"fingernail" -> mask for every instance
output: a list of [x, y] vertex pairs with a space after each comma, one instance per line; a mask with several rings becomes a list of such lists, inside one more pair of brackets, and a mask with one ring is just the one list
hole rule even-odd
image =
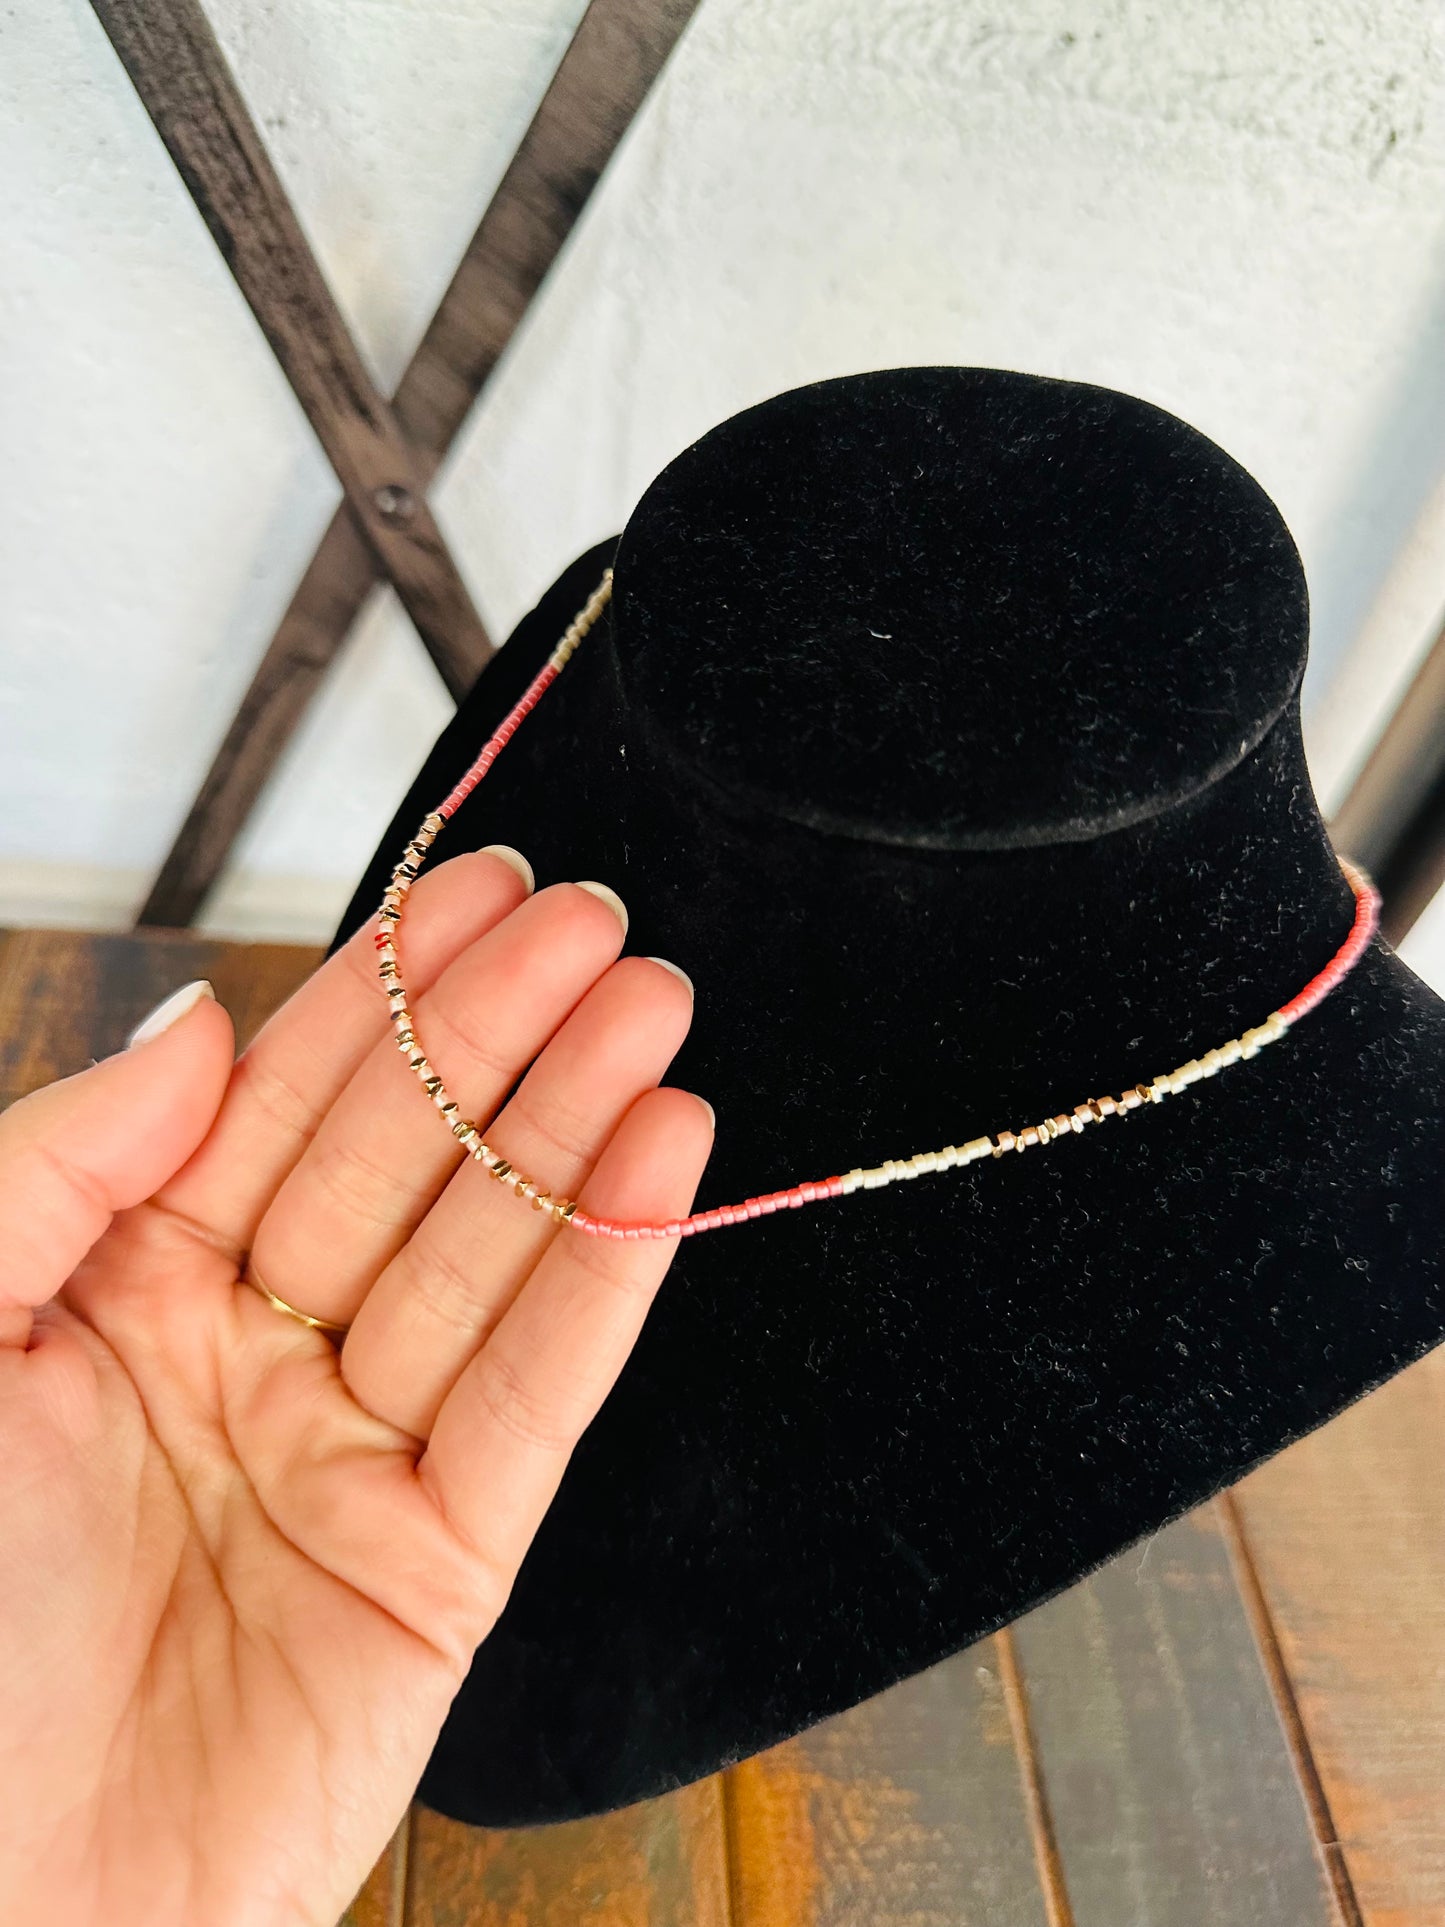
[[535, 890], [535, 878], [532, 867], [526, 858], [513, 847], [502, 844], [493, 844], [486, 846], [482, 846], [485, 852], [497, 856], [512, 868], [522, 879], [529, 895]]
[[205, 997], [215, 998], [211, 982], [203, 979], [188, 983], [168, 996], [157, 1006], [131, 1031], [126, 1040], [126, 1049], [148, 1041], [169, 1028]]
[[707, 1100], [696, 1093], [692, 1093], [707, 1112], [711, 1126], [715, 1129], [716, 1118], [714, 1108]]
[[653, 956], [646, 959], [657, 963], [666, 970], [672, 973], [686, 985], [690, 994], [695, 996], [695, 990], [693, 982], [689, 975], [673, 962], [661, 957]]
[[625, 905], [617, 893], [603, 883], [588, 880], [579, 882], [577, 886], [592, 894], [608, 905], [619, 918], [625, 937], [628, 927], [628, 915]]

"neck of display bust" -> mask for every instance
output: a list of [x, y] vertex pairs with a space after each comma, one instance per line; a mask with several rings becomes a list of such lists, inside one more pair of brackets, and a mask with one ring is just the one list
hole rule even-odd
[[[676, 958], [700, 983], [689, 1061], [724, 1053], [760, 1105], [822, 1118], [817, 1151], [836, 1148], [838, 1118], [852, 1118], [860, 1140], [944, 1142], [966, 1128], [992, 1130], [1016, 1109], [1076, 1101], [1104, 1087], [1153, 1075], [1255, 1023], [1289, 1000], [1328, 959], [1349, 929], [1355, 903], [1311, 796], [1294, 700], [1230, 772], [1141, 822], [1069, 841], [985, 850], [917, 848], [811, 828], [727, 792], [656, 747], [654, 733], [628, 714], [614, 673], [606, 732], [617, 746], [615, 822], [602, 841], [620, 850], [657, 842], [631, 821], [632, 808], [667, 816], [668, 834], [630, 900], [636, 947]], [[712, 1035], [705, 984], [722, 971], [752, 986], [756, 1021], [742, 1034]]]

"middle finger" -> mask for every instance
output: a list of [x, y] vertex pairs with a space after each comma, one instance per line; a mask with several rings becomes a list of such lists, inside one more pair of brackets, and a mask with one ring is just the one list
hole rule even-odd
[[[446, 1395], [556, 1237], [568, 1237], [545, 1211], [527, 1208], [505, 1185], [485, 1181], [483, 1171], [457, 1173], [417, 1231], [378, 1279], [355, 1317], [341, 1355], [342, 1377], [362, 1407], [417, 1438], [425, 1438]], [[656, 958], [622, 958], [597, 981], [545, 1048], [485, 1135], [520, 1172], [532, 1175], [557, 1196], [577, 1196], [614, 1132], [640, 1096], [657, 1086], [688, 1030], [693, 1010], [690, 983]]]

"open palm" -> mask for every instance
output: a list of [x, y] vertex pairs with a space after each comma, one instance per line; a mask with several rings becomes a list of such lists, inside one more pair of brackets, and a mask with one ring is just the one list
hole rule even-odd
[[[401, 1816], [474, 1650], [492, 1627], [575, 1443], [617, 1377], [676, 1243], [596, 1241], [560, 1227], [490, 1179], [444, 1127], [393, 1043], [366, 927], [300, 987], [237, 1060], [229, 1015], [207, 997], [161, 1035], [22, 1099], [0, 1118], [0, 1918], [15, 1922], [329, 1927], [355, 1892]], [[687, 984], [653, 959], [618, 956], [625, 932], [606, 902], [569, 882], [533, 894], [499, 856], [477, 851], [437, 865], [413, 887], [399, 944], [418, 1032], [462, 1108], [513, 1163], [601, 1215], [664, 1218], [687, 1212], [713, 1139], [707, 1106], [660, 1081], [692, 1018]], [[241, 1275], [245, 1264], [288, 1303], [350, 1328], [342, 1346], [277, 1311]]]

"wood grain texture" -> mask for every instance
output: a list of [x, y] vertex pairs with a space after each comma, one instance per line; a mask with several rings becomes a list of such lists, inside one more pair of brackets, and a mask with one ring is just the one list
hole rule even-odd
[[234, 843], [376, 580], [374, 560], [345, 509], [335, 515], [320, 552], [300, 584], [243, 697], [136, 920], [138, 927], [183, 927], [191, 923], [222, 870]]
[[178, 930], [108, 934], [38, 928], [0, 931], [0, 1105], [121, 1048], [128, 1031], [171, 991], [196, 978], [207, 977], [234, 1020], [239, 1052], [271, 1013], [322, 962], [324, 946], [232, 943]]
[[999, 1662], [999, 1672], [1018, 1762], [1048, 1927], [1077, 1927], [1036, 1739], [1027, 1687], [1019, 1660], [1016, 1641], [1011, 1625], [996, 1633], [991, 1644]]
[[425, 498], [425, 480], [394, 414], [377, 392], [343, 321], [198, 0], [91, 0], [97, 15], [340, 480], [350, 511], [383, 572], [389, 577], [453, 695], [464, 693], [494, 650]]
[[1445, 1349], [1438, 1349], [1258, 1470], [1235, 1488], [1235, 1500], [1366, 1927], [1438, 1927], [1445, 1918]]
[[396, 392], [395, 414], [423, 462], [435, 465], [445, 454], [566, 241], [614, 151], [648, 94], [700, 0], [591, 0]]
[[1321, 1860], [1342, 1927], [1363, 1927], [1353, 1882], [1299, 1706], [1297, 1694], [1282, 1653], [1273, 1616], [1259, 1580], [1233, 1491], [1224, 1491], [1215, 1498], [1214, 1511], [1229, 1552], [1236, 1579], [1295, 1768]]
[[1010, 1723], [993, 1642], [985, 1641], [725, 1773], [734, 1927], [1048, 1927]]
[[1298, 1780], [1217, 1526], [1208, 1510], [1188, 1515], [1017, 1623], [1014, 1634], [1070, 1901], [1078, 1927], [1261, 1927], [1336, 1927], [1333, 1907]]
[[537, 1828], [496, 1831], [459, 1825], [419, 1806], [414, 1810], [406, 1914], [407, 1927], [730, 1927], [721, 1794], [714, 1779], [594, 1819]]
[[[697, 0], [592, 0], [397, 389], [392, 406], [423, 482], [430, 479], [500, 358], [697, 4]], [[282, 751], [378, 579], [376, 561], [345, 508], [339, 509], [304, 574], [141, 912], [139, 924], [185, 925], [195, 917]]]
[[410, 1809], [360, 1891], [342, 1917], [339, 1927], [404, 1927], [406, 1889], [412, 1815]]

